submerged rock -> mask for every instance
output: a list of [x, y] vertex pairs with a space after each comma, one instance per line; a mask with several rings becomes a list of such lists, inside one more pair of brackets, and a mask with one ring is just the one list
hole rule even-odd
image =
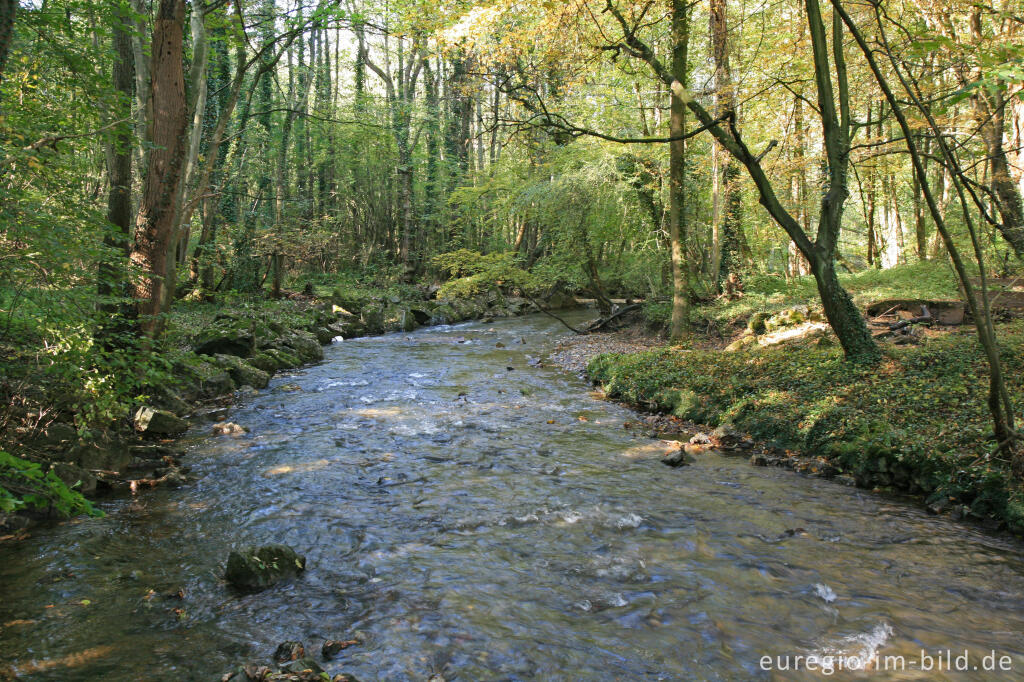
[[688, 465], [692, 463], [696, 460], [683, 449], [676, 450], [678, 451], [670, 453], [661, 459], [662, 463], [675, 468]]
[[139, 432], [149, 435], [164, 436], [180, 434], [188, 429], [188, 423], [167, 410], [160, 410], [144, 406], [139, 408], [134, 417], [135, 429]]
[[232, 422], [223, 422], [214, 425], [213, 430], [213, 435], [222, 435], [239, 436], [247, 433], [247, 429], [239, 424]]
[[287, 546], [278, 544], [271, 544], [258, 547], [248, 547], [231, 552], [228, 558], [225, 577], [228, 583], [240, 589], [255, 591], [265, 589], [285, 578], [303, 573], [306, 566], [306, 559]]
[[274, 660], [280, 663], [294, 661], [305, 657], [305, 648], [302, 642], [296, 641], [287, 641], [280, 644], [277, 648], [274, 654]]

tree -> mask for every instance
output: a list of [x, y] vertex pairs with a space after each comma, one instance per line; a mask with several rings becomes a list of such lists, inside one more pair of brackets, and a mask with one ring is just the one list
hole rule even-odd
[[151, 82], [147, 103], [147, 121], [146, 140], [152, 147], [149, 157], [149, 166], [135, 222], [135, 237], [129, 258], [142, 274], [134, 284], [132, 293], [137, 302], [137, 323], [141, 332], [149, 336], [159, 335], [163, 324], [162, 315], [166, 309], [174, 289], [174, 231], [178, 193], [184, 170], [186, 111], [183, 59], [185, 0], [161, 0], [155, 17], [151, 55]]
[[[849, 90], [843, 46], [842, 25], [837, 15], [832, 23], [832, 50], [835, 73], [833, 74], [828, 54], [829, 47], [818, 0], [806, 0], [807, 19], [813, 54], [814, 75], [828, 167], [828, 188], [821, 198], [817, 234], [813, 241], [778, 199], [772, 184], [761, 165], [762, 155], [754, 154], [746, 145], [734, 118], [724, 121], [712, 116], [677, 77], [663, 65], [650, 47], [638, 37], [639, 24], [631, 25], [609, 0], [607, 6], [622, 29], [622, 39], [615, 46], [647, 62], [670, 88], [674, 96], [694, 113], [698, 120], [732, 156], [745, 166], [759, 193], [762, 205], [790, 237], [811, 266], [826, 316], [850, 361], [876, 362], [881, 356], [862, 316], [837, 278], [834, 259], [842, 222], [843, 206], [848, 195], [848, 170], [852, 120], [849, 103]], [[834, 75], [839, 94], [832, 85]]]

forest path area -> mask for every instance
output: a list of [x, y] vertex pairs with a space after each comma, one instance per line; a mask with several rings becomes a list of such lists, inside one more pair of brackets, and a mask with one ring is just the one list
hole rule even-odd
[[[28, 540], [0, 546], [0, 680], [213, 680], [243, 661], [268, 662], [279, 642], [298, 639], [315, 653], [324, 639], [360, 640], [323, 667], [365, 680], [423, 680], [435, 673], [460, 680], [769, 679], [761, 656], [904, 655], [910, 671], [922, 652], [967, 651], [978, 666], [991, 651], [1010, 657], [1015, 673], [1024, 670], [1024, 551], [1013, 540], [929, 515], [909, 504], [778, 469], [749, 467], [744, 459], [709, 453], [679, 471], [660, 464], [663, 444], [622, 428], [636, 413], [596, 397], [578, 377], [541, 363], [566, 331], [555, 319], [537, 316], [443, 327], [334, 343], [322, 364], [276, 376], [268, 389], [229, 409], [225, 418], [247, 428], [245, 435], [213, 437], [211, 422], [198, 423], [186, 440], [196, 484], [101, 503], [108, 516], [37, 529]], [[222, 581], [224, 560], [233, 547], [273, 542], [287, 543], [309, 559], [305, 575], [256, 594], [235, 593]]]

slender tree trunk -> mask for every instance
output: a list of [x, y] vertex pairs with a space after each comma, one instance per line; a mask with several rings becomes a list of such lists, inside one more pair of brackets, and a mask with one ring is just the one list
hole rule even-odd
[[[670, 216], [669, 220], [673, 282], [673, 295], [670, 337], [671, 341], [681, 341], [689, 332], [689, 269], [685, 251], [688, 233], [687, 228], [685, 174], [685, 140], [678, 139], [670, 142]], [[672, 64], [671, 69], [673, 80], [670, 103], [670, 137], [680, 137], [685, 133], [686, 104], [680, 94], [688, 85], [689, 6], [685, 0], [672, 0]]]
[[129, 257], [142, 274], [133, 287], [133, 295], [137, 302], [138, 324], [141, 331], [151, 337], [159, 334], [163, 326], [162, 316], [167, 300], [166, 292], [174, 289], [173, 244], [175, 217], [175, 201], [182, 178], [185, 146], [186, 107], [183, 64], [185, 0], [161, 0], [154, 25], [151, 53], [151, 83], [148, 108], [153, 114], [147, 125], [147, 140], [151, 147], [149, 167], [135, 224], [135, 239]]
[[[722, 283], [731, 275], [738, 277], [740, 261], [739, 234], [742, 229], [742, 197], [740, 191], [739, 167], [735, 159], [727, 154], [722, 175], [722, 183], [724, 187], [724, 204], [722, 208], [718, 263], [712, 274], [715, 292], [721, 291]], [[718, 102], [717, 116], [735, 121], [737, 109], [729, 60], [728, 29], [726, 0], [710, 0], [710, 27], [715, 68], [716, 95]]]
[[[103, 300], [114, 294], [123, 296], [124, 288], [122, 278], [123, 269], [118, 261], [128, 255], [132, 216], [131, 187], [131, 166], [133, 145], [131, 124], [123, 123], [117, 127], [110, 144], [108, 173], [109, 187], [107, 210], [107, 219], [114, 229], [105, 236], [104, 243], [117, 259], [101, 261], [99, 273], [98, 294]], [[112, 74], [113, 86], [118, 96], [116, 117], [131, 119], [131, 102], [134, 74], [130, 32], [126, 13], [122, 12], [115, 20], [112, 36], [113, 57]], [[114, 301], [102, 300], [99, 309], [108, 316], [117, 314], [119, 307]], [[109, 322], [104, 321], [103, 326], [109, 329]]]

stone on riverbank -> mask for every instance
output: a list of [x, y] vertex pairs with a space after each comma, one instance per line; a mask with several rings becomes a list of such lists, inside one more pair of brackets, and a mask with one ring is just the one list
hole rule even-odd
[[147, 435], [162, 436], [168, 436], [180, 434], [188, 429], [188, 423], [167, 410], [160, 410], [144, 406], [138, 409], [134, 416], [134, 423], [136, 431]]
[[242, 357], [249, 357], [254, 352], [256, 345], [256, 339], [250, 321], [229, 318], [217, 321], [213, 326], [205, 330], [198, 335], [193, 346], [194, 352], [201, 355], [227, 354]]
[[269, 373], [255, 367], [239, 357], [231, 355], [217, 354], [214, 358], [214, 362], [221, 368], [228, 372], [236, 386], [251, 386], [258, 389], [264, 388], [268, 385], [270, 377]]
[[259, 547], [252, 546], [233, 551], [229, 554], [225, 574], [225, 578], [228, 583], [239, 589], [254, 591], [265, 589], [285, 578], [301, 574], [306, 568], [306, 559], [287, 546], [278, 544], [272, 544]]

